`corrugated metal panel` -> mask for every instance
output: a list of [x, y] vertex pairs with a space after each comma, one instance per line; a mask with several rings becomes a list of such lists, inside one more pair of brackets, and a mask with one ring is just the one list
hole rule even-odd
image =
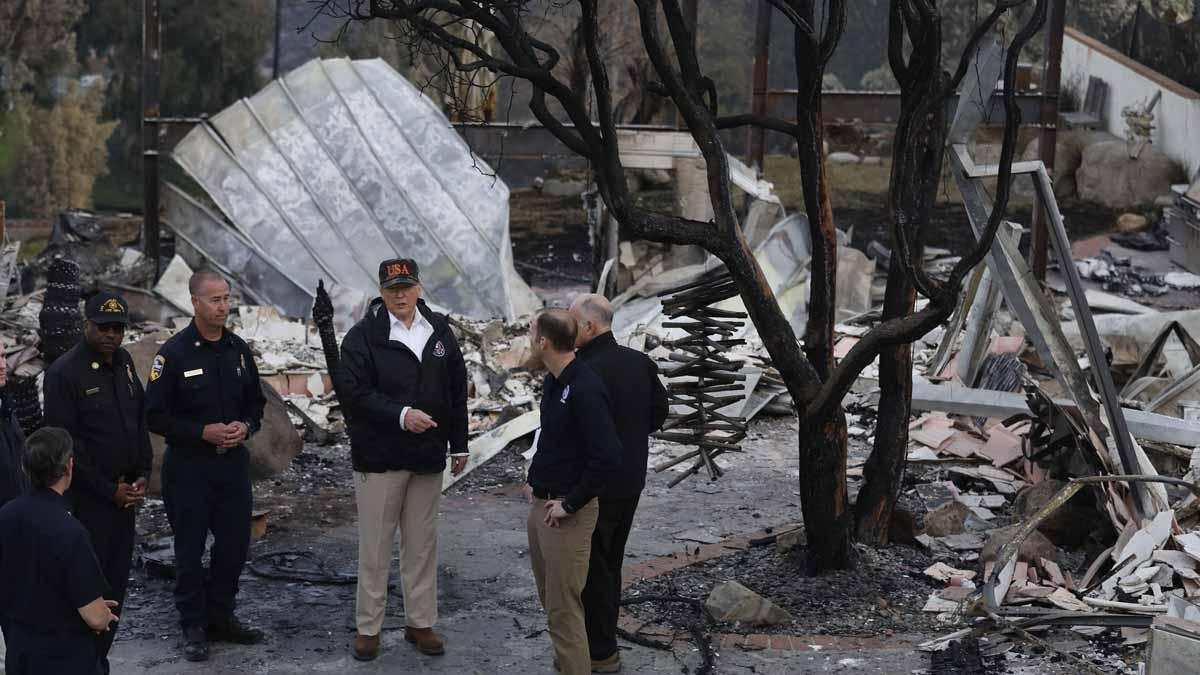
[[209, 194], [237, 229], [275, 264], [305, 288], [315, 288], [318, 279], [370, 295], [377, 293], [375, 271], [380, 260], [396, 256], [412, 257], [421, 265], [422, 281], [431, 302], [467, 316], [513, 318], [531, 309], [530, 292], [513, 270], [508, 227], [508, 189], [470, 149], [432, 102], [381, 60], [353, 61], [339, 59], [312, 61], [213, 117], [210, 124], [194, 129], [175, 147], [174, 158]]

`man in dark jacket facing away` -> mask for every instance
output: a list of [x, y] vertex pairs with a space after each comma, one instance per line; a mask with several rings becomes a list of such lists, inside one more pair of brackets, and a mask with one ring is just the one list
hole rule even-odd
[[624, 552], [647, 472], [649, 435], [661, 427], [668, 414], [667, 394], [658, 376], [658, 368], [644, 353], [617, 344], [611, 330], [613, 312], [609, 301], [603, 295], [591, 294], [576, 298], [570, 310], [577, 323], [577, 356], [594, 370], [607, 387], [612, 413], [623, 452], [619, 471], [611, 477], [599, 495], [599, 515], [593, 535], [586, 586], [582, 594], [593, 672], [618, 672], [621, 666], [616, 637]]
[[437, 620], [437, 525], [443, 473], [449, 448], [455, 475], [464, 471], [468, 455], [467, 372], [461, 351], [445, 317], [430, 310], [421, 299], [418, 264], [410, 259], [392, 259], [379, 264], [380, 297], [372, 301], [365, 316], [347, 334], [342, 344], [337, 391], [348, 413], [359, 527], [359, 558], [356, 609], [357, 635], [351, 652], [358, 661], [376, 658], [387, 599], [387, 583], [396, 529], [400, 529], [400, 570], [406, 618], [405, 639], [426, 655], [444, 654], [444, 642], [432, 629]]

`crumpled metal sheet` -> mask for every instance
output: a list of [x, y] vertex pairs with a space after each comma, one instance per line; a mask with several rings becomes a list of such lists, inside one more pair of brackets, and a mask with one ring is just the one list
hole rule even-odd
[[205, 258], [218, 261], [219, 269], [233, 278], [236, 283], [250, 291], [250, 299], [256, 303], [273, 305], [283, 314], [290, 316], [305, 316], [313, 305], [313, 293], [283, 272], [239, 233], [228, 228], [220, 217], [206, 208], [174, 184], [166, 183], [162, 196], [166, 223], [177, 236], [176, 248], [193, 268], [203, 263]]
[[174, 158], [207, 192], [237, 230], [283, 274], [307, 289], [315, 289], [318, 279], [371, 296], [377, 292], [377, 263], [389, 257], [411, 257], [418, 262], [427, 299], [437, 305], [468, 317], [513, 319], [529, 310], [531, 293], [513, 270], [508, 224], [508, 188], [469, 148], [434, 104], [382, 60], [315, 59], [212, 117], [210, 123], [193, 129], [174, 149]]

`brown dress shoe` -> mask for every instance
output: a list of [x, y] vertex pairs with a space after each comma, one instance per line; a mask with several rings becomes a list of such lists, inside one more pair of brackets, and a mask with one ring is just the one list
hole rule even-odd
[[406, 627], [405, 632], [405, 640], [415, 645], [418, 651], [424, 654], [434, 656], [444, 654], [444, 641], [434, 632], [432, 628], [420, 628]]
[[369, 661], [373, 660], [378, 656], [379, 650], [380, 639], [378, 635], [372, 636], [357, 634], [353, 644], [352, 654], [354, 659], [360, 661]]

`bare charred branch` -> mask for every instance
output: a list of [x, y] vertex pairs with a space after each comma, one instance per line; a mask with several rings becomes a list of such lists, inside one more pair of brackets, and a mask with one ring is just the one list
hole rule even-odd
[[799, 133], [799, 126], [781, 119], [750, 114], [735, 115], [717, 118], [715, 122], [718, 129], [728, 129], [746, 126], [755, 126], [793, 136]]

